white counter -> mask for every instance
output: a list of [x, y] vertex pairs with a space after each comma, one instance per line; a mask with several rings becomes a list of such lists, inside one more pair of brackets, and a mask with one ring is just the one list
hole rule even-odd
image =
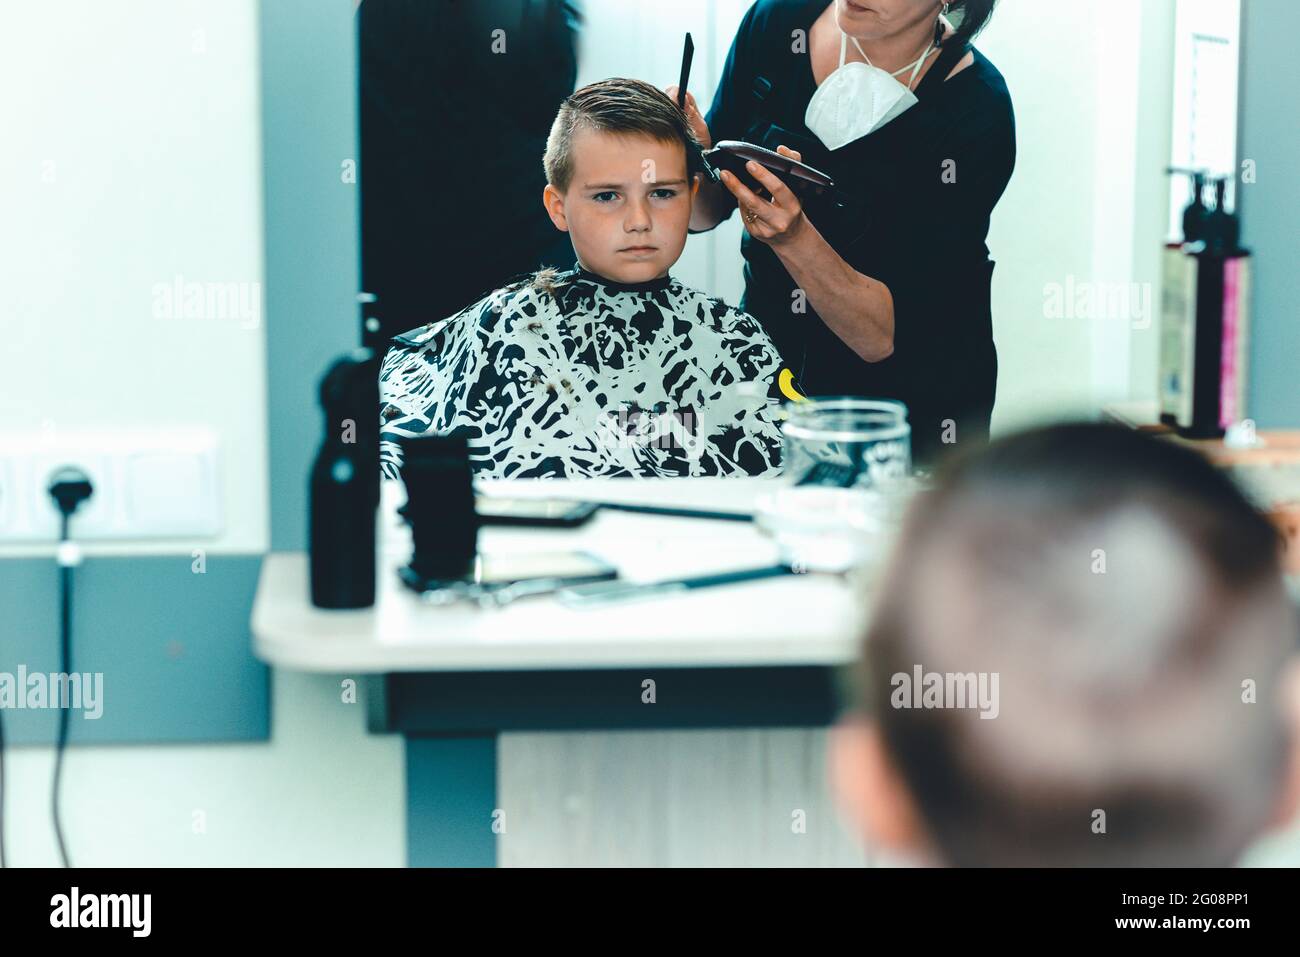
[[[568, 608], [547, 597], [526, 598], [499, 609], [482, 609], [466, 603], [430, 607], [398, 580], [396, 569], [410, 559], [409, 531], [394, 512], [406, 496], [400, 482], [384, 482], [376, 605], [365, 611], [325, 611], [310, 605], [306, 553], [269, 553], [264, 562], [252, 616], [255, 655], [270, 664], [295, 670], [338, 673], [421, 671], [809, 665], [842, 664], [855, 658], [862, 606], [853, 588], [840, 577], [807, 574], [750, 582], [591, 609]], [[643, 581], [771, 564], [779, 560], [774, 545], [753, 524], [602, 511], [584, 526], [567, 530], [484, 528], [479, 535], [480, 554], [580, 549], [592, 552], [617, 565], [626, 580]], [[745, 511], [769, 479], [725, 479], [494, 481], [477, 483], [483, 493], [661, 504]]]

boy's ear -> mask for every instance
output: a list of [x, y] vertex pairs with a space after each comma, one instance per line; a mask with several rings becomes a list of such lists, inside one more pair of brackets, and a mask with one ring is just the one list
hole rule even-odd
[[1270, 829], [1282, 829], [1294, 823], [1300, 815], [1300, 659], [1292, 659], [1285, 668], [1280, 685], [1283, 709], [1291, 734], [1291, 744], [1288, 755], [1288, 764], [1273, 817], [1269, 824]]
[[567, 218], [564, 209], [564, 197], [555, 186], [549, 184], [544, 188], [543, 199], [543, 204], [551, 220], [558, 230], [568, 232]]
[[845, 715], [830, 731], [828, 755], [829, 773], [835, 798], [848, 823], [871, 845], [894, 852], [922, 856], [925, 848], [924, 828], [911, 795], [888, 753], [879, 725], [861, 713]]
[[703, 175], [697, 172], [692, 175], [692, 185], [691, 189], [692, 199], [696, 198], [702, 181]]

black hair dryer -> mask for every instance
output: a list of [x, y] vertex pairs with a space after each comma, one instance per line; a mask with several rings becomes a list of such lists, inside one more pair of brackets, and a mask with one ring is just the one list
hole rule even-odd
[[330, 609], [354, 609], [374, 606], [376, 582], [376, 515], [380, 492], [378, 359], [370, 349], [357, 349], [335, 361], [320, 384], [320, 400], [324, 415], [324, 436], [310, 475], [309, 498], [309, 536], [311, 601], [315, 607]]

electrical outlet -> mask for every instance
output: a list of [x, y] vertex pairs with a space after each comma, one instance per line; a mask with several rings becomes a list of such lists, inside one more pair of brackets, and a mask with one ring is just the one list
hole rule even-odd
[[88, 474], [95, 492], [70, 519], [70, 538], [85, 541], [212, 537], [221, 533], [222, 519], [218, 480], [218, 442], [211, 429], [52, 431], [0, 433], [0, 542], [55, 542], [59, 538], [60, 516], [48, 491], [50, 478], [59, 467], [75, 466]]

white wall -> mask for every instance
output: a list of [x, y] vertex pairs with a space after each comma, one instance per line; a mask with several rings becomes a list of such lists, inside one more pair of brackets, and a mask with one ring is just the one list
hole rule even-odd
[[[256, 0], [46, 0], [7, 6], [0, 44], [1, 209], [0, 296], [0, 430], [186, 426], [209, 426], [222, 440], [226, 529], [219, 539], [202, 543], [210, 552], [261, 553], [268, 544], [265, 325], [233, 320], [154, 319], [154, 286], [182, 275], [188, 281], [258, 284], [264, 278]], [[404, 780], [400, 737], [366, 734], [362, 704], [342, 704], [337, 679], [276, 673], [272, 689], [273, 735], [271, 743], [158, 747], [73, 747], [65, 758], [64, 830], [75, 865], [399, 865], [405, 861]], [[9, 863], [29, 866], [57, 864], [48, 810], [52, 748], [11, 748], [5, 781]], [[191, 542], [130, 542], [86, 548], [95, 553], [190, 552]], [[51, 546], [0, 546], [2, 555], [50, 553]], [[195, 812], [203, 812], [206, 832], [195, 831]]]
[[1137, 113], [1136, 166], [1139, 174], [1133, 199], [1133, 268], [1135, 281], [1152, 284], [1157, 313], [1148, 328], [1132, 330], [1129, 346], [1130, 370], [1130, 397], [1135, 400], [1155, 400], [1158, 382], [1160, 272], [1162, 264], [1162, 239], [1168, 236], [1171, 197], [1168, 185], [1161, 182], [1171, 154], [1174, 102], [1175, 0], [1143, 0], [1141, 4], [1141, 35], [1140, 94]]
[[[267, 500], [264, 326], [237, 319], [155, 319], [155, 285], [175, 282], [239, 283], [249, 294], [260, 290], [262, 279], [261, 183], [254, 3], [151, 0], [104, 4], [86, 0], [45, 0], [8, 6], [0, 39], [0, 129], [7, 131], [0, 161], [5, 228], [0, 235], [0, 314], [6, 343], [0, 354], [0, 429], [44, 429], [57, 436], [71, 430], [163, 426], [208, 426], [222, 441], [223, 535], [200, 543], [211, 552], [259, 552], [267, 547]], [[86, 548], [91, 553], [190, 551], [192, 543], [140, 543]], [[49, 552], [52, 548], [10, 546], [2, 554]]]

